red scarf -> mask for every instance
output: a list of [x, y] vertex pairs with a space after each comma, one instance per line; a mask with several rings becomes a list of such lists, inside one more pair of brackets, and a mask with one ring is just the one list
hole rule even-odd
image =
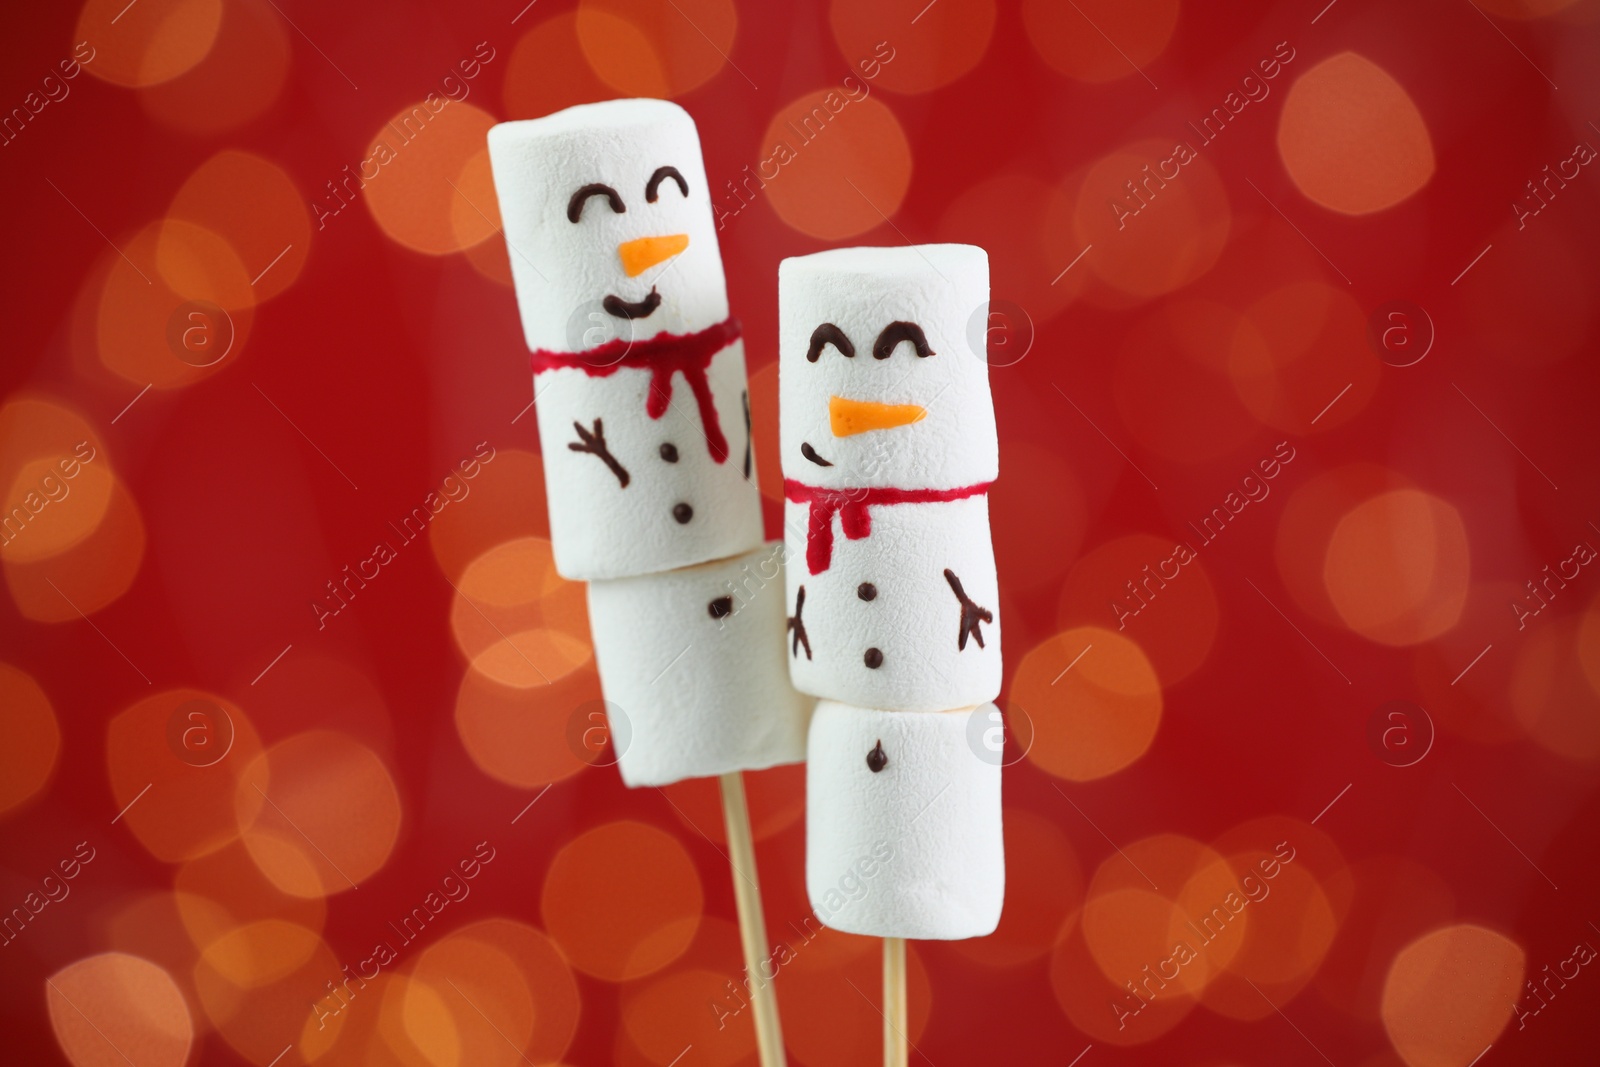
[[728, 449], [707, 379], [707, 370], [713, 357], [741, 336], [741, 324], [732, 317], [703, 330], [688, 334], [663, 333], [646, 340], [632, 342], [619, 338], [583, 352], [570, 353], [539, 349], [532, 352], [533, 373], [564, 368], [578, 368], [591, 377], [608, 377], [623, 366], [647, 370], [651, 375], [646, 411], [651, 419], [659, 419], [667, 410], [672, 397], [674, 372], [682, 372], [694, 395], [712, 460], [720, 465], [727, 459]]
[[985, 494], [993, 481], [952, 489], [914, 489], [866, 487], [831, 489], [805, 485], [792, 479], [784, 479], [785, 496], [790, 502], [809, 503], [806, 557], [809, 573], [814, 575], [829, 569], [833, 544], [833, 516], [837, 513], [846, 539], [859, 540], [871, 534], [870, 506], [910, 503], [947, 502]]

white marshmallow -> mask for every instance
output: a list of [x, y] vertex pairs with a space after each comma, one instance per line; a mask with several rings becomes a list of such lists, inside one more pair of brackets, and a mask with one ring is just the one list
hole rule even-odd
[[[629, 353], [586, 368], [563, 366], [537, 371], [534, 383], [556, 568], [566, 578], [588, 580], [648, 574], [747, 552], [761, 542], [760, 499], [750, 452], [747, 391], [742, 341], [712, 347], [704, 396], [697, 396], [691, 370], [668, 371], [671, 401], [653, 416], [647, 412], [654, 367], [663, 365], [650, 344], [715, 329], [728, 318], [725, 280], [695, 124], [681, 107], [660, 100], [620, 100], [571, 108], [544, 118], [500, 124], [489, 132], [489, 148], [526, 340], [531, 349], [566, 356], [610, 344], [633, 345]], [[684, 239], [686, 248], [628, 277], [623, 245], [652, 237]], [[655, 309], [632, 319], [604, 306], [607, 297], [635, 304], [655, 292], [661, 299]], [[577, 223], [568, 217], [576, 191], [595, 184], [610, 187], [625, 210], [618, 214], [603, 193], [582, 198]], [[676, 167], [689, 193], [672, 176], [656, 177], [652, 203], [646, 190], [661, 167]], [[727, 444], [719, 462], [711, 444], [719, 436]], [[600, 435], [614, 466], [599, 455]]]
[[[820, 701], [808, 733], [806, 886], [811, 904], [824, 925], [853, 934], [921, 939], [958, 939], [991, 934], [999, 920], [1005, 890], [1000, 763], [980, 756], [968, 737], [972, 712], [890, 712]], [[879, 771], [872, 770], [868, 756], [877, 750], [884, 759]]]
[[681, 779], [797, 762], [805, 758], [805, 730], [813, 702], [792, 689], [783, 660], [782, 543], [771, 541], [758, 550], [733, 558], [657, 574], [589, 583], [588, 604], [595, 654], [605, 699], [626, 717], [627, 725], [611, 722], [611, 736], [628, 739], [618, 755], [622, 777], [628, 786], [664, 785]]
[[[797, 614], [806, 640], [796, 640], [792, 624], [788, 648], [791, 677], [799, 690], [828, 699], [890, 710], [937, 711], [972, 707], [995, 699], [1002, 686], [1001, 635], [997, 579], [985, 495], [947, 502], [867, 505], [872, 533], [856, 541], [845, 536], [841, 514], [830, 517], [833, 542], [827, 569], [811, 574], [807, 548], [810, 504], [786, 503], [787, 601], [790, 618]], [[962, 605], [945, 571], [956, 577], [967, 600], [989, 613], [993, 621], [984, 621]], [[964, 618], [971, 623], [962, 642]]]
[[[607, 294], [636, 303], [656, 285], [663, 302], [650, 316], [633, 320], [633, 338], [640, 341], [658, 332], [691, 333], [729, 317], [725, 280], [696, 126], [686, 111], [672, 102], [650, 99], [627, 99], [575, 106], [542, 118], [501, 123], [490, 130], [487, 143], [526, 341], [530, 348], [569, 352], [595, 346], [595, 338], [582, 336], [593, 327], [627, 326], [626, 322], [608, 323], [599, 305]], [[617, 249], [625, 242], [646, 236], [687, 235], [686, 250], [632, 278], [626, 275]], [[603, 195], [585, 200], [578, 223], [568, 220], [570, 200], [578, 189], [598, 182], [615, 190], [625, 210], [616, 214]], [[671, 178], [659, 182], [654, 203], [646, 200], [646, 187], [655, 171], [662, 166], [675, 166], [688, 186], [687, 196]]]
[[[997, 584], [984, 491], [997, 474], [998, 446], [982, 342], [987, 321], [988, 271], [986, 252], [965, 244], [843, 249], [784, 260], [780, 266], [780, 435], [786, 484], [785, 532], [789, 548], [788, 601], [810, 640], [791, 650], [791, 673], [797, 688], [820, 697], [891, 710], [935, 711], [974, 706], [997, 697], [1001, 684]], [[868, 599], [863, 583], [872, 583], [877, 595]], [[921, 347], [908, 323], [921, 330]]]
[[[535, 384], [554, 562], [562, 576], [579, 581], [643, 575], [744, 553], [761, 544], [763, 530], [752, 443], [746, 416], [747, 392], [742, 342], [736, 341], [713, 357], [706, 376], [727, 450], [725, 462], [715, 463], [694, 398], [681, 376], [676, 378], [672, 402], [659, 420], [646, 415], [649, 371], [624, 368], [607, 378], [590, 377], [580, 369], [556, 369], [536, 375]], [[583, 443], [574, 422], [592, 434], [595, 420], [601, 423], [606, 449], [628, 475], [627, 486], [595, 453], [574, 451], [567, 446]]]
[[[994, 480], [997, 472], [998, 446], [984, 344], [989, 294], [988, 263], [985, 250], [971, 245], [940, 244], [907, 247], [837, 249], [781, 261], [779, 273], [781, 460], [785, 477], [821, 487], [887, 486], [948, 489]], [[924, 407], [926, 415], [914, 423], [841, 436], [830, 412], [838, 400]], [[885, 329], [895, 322], [913, 323], [922, 329], [931, 355], [919, 358], [912, 343], [901, 340], [886, 359], [874, 358], [874, 348]], [[847, 359], [835, 344], [824, 345], [814, 362], [808, 359], [814, 332], [827, 322], [839, 328], [855, 350]], [[801, 446], [808, 446], [828, 467], [807, 459]]]

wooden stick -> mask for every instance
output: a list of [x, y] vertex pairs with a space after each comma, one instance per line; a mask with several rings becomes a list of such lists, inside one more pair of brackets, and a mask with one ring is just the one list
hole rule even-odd
[[885, 1067], [908, 1067], [906, 968], [905, 941], [900, 938], [883, 938], [883, 980], [884, 986], [883, 1009], [884, 1023], [883, 1038]]
[[749, 983], [761, 1067], [785, 1067], [786, 1060], [773, 981], [767, 979], [762, 968], [770, 959], [751, 828], [741, 771], [733, 771], [720, 776], [724, 813], [744, 960]]

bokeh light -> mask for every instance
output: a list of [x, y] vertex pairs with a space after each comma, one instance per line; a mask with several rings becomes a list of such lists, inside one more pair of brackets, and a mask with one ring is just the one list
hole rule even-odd
[[610, 99], [619, 94], [598, 77], [584, 55], [577, 32], [577, 15], [573, 12], [563, 12], [534, 23], [526, 28], [508, 54], [501, 100], [508, 119], [524, 119], [541, 117], [574, 105]]
[[[223, 238], [249, 272], [254, 301], [264, 301], [288, 288], [304, 267], [309, 252], [312, 232], [305, 198], [282, 168], [258, 155], [229, 148], [213, 156], [192, 173], [173, 197], [169, 218], [185, 220]], [[236, 305], [223, 303], [225, 309]]]
[[761, 157], [750, 173], [756, 177], [740, 179], [749, 187], [764, 186], [750, 196], [767, 199], [783, 221], [803, 234], [826, 240], [839, 240], [871, 231], [897, 212], [909, 187], [913, 167], [911, 150], [904, 128], [889, 107], [871, 95], [854, 100], [838, 88], [808, 92], [778, 110], [757, 147]]
[[214, 44], [198, 64], [169, 81], [142, 87], [139, 98], [145, 113], [163, 124], [193, 135], [215, 135], [240, 127], [261, 115], [277, 101], [287, 81], [292, 59], [288, 26], [269, 0], [227, 0]]
[[1088, 248], [1078, 269], [1086, 269], [1121, 297], [1143, 300], [1179, 289], [1206, 274], [1219, 258], [1231, 228], [1232, 211], [1219, 175], [1199, 148], [1144, 139], [1109, 152], [1058, 187], [1044, 219], [1046, 247], [1053, 262], [1069, 265]]
[[1458, 1067], [1469, 1063], [1494, 1041], [1509, 1020], [1521, 994], [1526, 958], [1523, 948], [1502, 933], [1474, 924], [1459, 924], [1434, 930], [1406, 946], [1392, 961], [1383, 990], [1382, 1019], [1393, 1046], [1410, 1067]]
[[84, 68], [97, 77], [124, 87], [151, 86], [176, 78], [202, 61], [216, 41], [224, 16], [222, 0], [147, 0], [135, 10], [121, 0], [87, 0], [80, 12], [73, 40], [91, 43]]
[[[139, 701], [109, 721], [106, 737], [106, 750], [113, 800], [121, 811], [120, 821], [151, 854], [164, 862], [178, 863], [215, 851], [239, 837], [239, 823], [235, 816], [234, 798], [237, 786], [244, 781], [244, 767], [261, 754], [261, 742], [244, 710], [214, 694], [186, 687], [159, 693]], [[196, 765], [181, 739], [183, 731], [197, 726], [220, 735], [223, 716], [231, 727], [231, 743], [224, 756], [205, 765]], [[253, 814], [263, 801], [252, 790], [241, 807], [241, 814]], [[208, 719], [191, 723], [186, 713], [196, 707], [208, 713]]]
[[692, 941], [703, 914], [704, 896], [697, 868], [679, 840], [661, 830], [632, 820], [620, 820], [589, 829], [565, 844], [552, 861], [544, 882], [540, 905], [546, 928], [576, 969], [607, 981], [626, 981], [654, 973], [678, 958]]
[[1092, 781], [1118, 772], [1141, 757], [1153, 741], [1162, 713], [1162, 690], [1150, 661], [1134, 641], [1112, 630], [1096, 627], [1080, 627], [1061, 632], [1028, 652], [1019, 665], [1011, 687], [1011, 705], [1022, 709], [1034, 725], [1034, 738], [1027, 757], [1046, 772], [1073, 781]]
[[1579, 622], [1574, 619], [1558, 619], [1525, 635], [1517, 652], [1510, 683], [1509, 704], [1515, 716], [1535, 741], [1554, 754], [1575, 762], [1593, 763], [1600, 755], [1600, 700], [1585, 674], [1596, 669], [1584, 659]]
[[280, 891], [296, 897], [318, 897], [353, 889], [383, 866], [395, 845], [401, 821], [400, 796], [388, 768], [372, 750], [341, 733], [314, 729], [279, 742], [259, 755], [242, 771], [234, 801], [245, 844], [256, 864]]
[[511, 785], [526, 788], [545, 785], [572, 776], [587, 766], [587, 752], [571, 747], [569, 733], [573, 719], [582, 706], [601, 700], [598, 676], [592, 666], [574, 671], [549, 685], [521, 688], [504, 685], [477, 669], [467, 669], [458, 689], [455, 705], [455, 726], [463, 746], [480, 771], [492, 778]]
[[69, 965], [45, 979], [46, 1001], [54, 1033], [67, 1059], [76, 1067], [111, 1067], [134, 1062], [151, 1067], [180, 1067], [187, 1062], [195, 1033], [187, 1004], [171, 976], [159, 966], [135, 956], [114, 952], [92, 956]]
[[[882, 1062], [882, 943], [879, 939], [841, 933], [818, 925], [810, 918], [801, 928], [804, 933], [788, 940], [795, 956], [781, 970], [776, 986], [786, 1045], [794, 1061], [806, 1067], [871, 1067]], [[913, 1046], [922, 1038], [932, 1012], [930, 983], [918, 942], [906, 942], [907, 1039]]]
[[1399, 646], [1415, 644], [1432, 638], [1455, 626], [1464, 606], [1470, 577], [1470, 555], [1466, 531], [1457, 509], [1442, 499], [1417, 489], [1397, 489], [1371, 497], [1349, 510], [1333, 529], [1324, 558], [1324, 577], [1330, 602], [1350, 629], [1376, 642]]
[[534, 927], [508, 919], [487, 919], [457, 929], [421, 954], [403, 993], [405, 1032], [428, 1062], [510, 1066], [522, 1062], [544, 1063], [559, 1060], [572, 1040], [579, 1016], [579, 990], [567, 963], [553, 943]]
[[474, 161], [486, 151], [486, 134], [497, 119], [474, 105], [433, 94], [399, 110], [373, 136], [363, 160], [342, 173], [334, 184], [342, 189], [339, 199], [360, 195], [382, 231], [401, 246], [426, 254], [441, 255], [459, 251], [485, 240], [499, 227], [498, 207], [484, 169]]
[[1277, 143], [1285, 167], [1303, 195], [1324, 207], [1349, 215], [1363, 215], [1384, 210], [1410, 197], [1429, 182], [1436, 164], [1426, 122], [1408, 93], [1393, 76], [1364, 56], [1346, 51], [1323, 60], [1300, 75], [1288, 91], [1279, 120]]
[[598, 78], [623, 96], [668, 97], [679, 95], [703, 84], [722, 70], [734, 45], [738, 19], [733, 0], [582, 0], [576, 15], [575, 29], [584, 56]]

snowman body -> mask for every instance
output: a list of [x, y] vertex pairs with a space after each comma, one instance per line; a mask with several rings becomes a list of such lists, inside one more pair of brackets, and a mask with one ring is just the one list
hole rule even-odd
[[[797, 612], [803, 642], [790, 630], [790, 672], [797, 688], [817, 696], [878, 709], [940, 711], [972, 707], [992, 699], [1002, 686], [999, 617], [962, 627], [973, 615], [962, 599], [987, 609], [999, 602], [986, 495], [976, 494], [949, 501], [869, 505], [871, 534], [858, 540], [847, 537], [841, 514], [826, 517], [834, 526], [831, 560], [821, 573], [810, 573], [806, 550], [791, 550], [786, 571], [790, 610]], [[813, 504], [789, 501], [784, 515], [787, 530], [808, 529]]]
[[1004, 891], [1000, 766], [991, 749], [974, 740], [974, 715], [987, 724], [1002, 681], [997, 581], [986, 494], [997, 473], [998, 444], [983, 344], [987, 322], [988, 268], [984, 250], [970, 246], [841, 249], [783, 261], [780, 267], [780, 437], [784, 475], [789, 672], [798, 690], [821, 697], [808, 732], [807, 886], [816, 913], [832, 928], [882, 937], [955, 939], [989, 934], [999, 921]]

